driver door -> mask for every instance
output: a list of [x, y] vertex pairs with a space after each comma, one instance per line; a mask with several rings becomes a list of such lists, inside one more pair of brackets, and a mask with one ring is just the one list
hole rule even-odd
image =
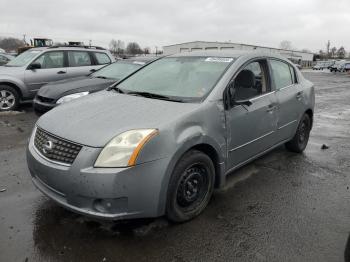
[[226, 111], [227, 134], [228, 156], [228, 168], [230, 169], [238, 166], [242, 164], [271, 147], [276, 143], [275, 132], [277, 129], [277, 100], [275, 94], [271, 89], [269, 73], [266, 59], [251, 61], [239, 72], [228, 88], [232, 90], [227, 93], [232, 94], [229, 98], [231, 102], [229, 107]]
[[40, 64], [40, 68], [36, 69], [30, 69], [30, 65], [25, 71], [25, 82], [27, 87], [30, 92], [32, 97], [34, 97], [37, 91], [44, 85], [50, 82], [61, 80], [67, 78], [67, 68], [65, 67], [64, 56], [64, 51], [49, 51], [51, 52], [46, 52], [35, 60], [35, 61], [31, 63], [35, 63]]

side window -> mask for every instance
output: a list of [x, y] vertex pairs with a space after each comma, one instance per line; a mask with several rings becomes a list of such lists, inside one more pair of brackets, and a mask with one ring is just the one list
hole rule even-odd
[[41, 65], [41, 69], [57, 68], [61, 68], [64, 67], [64, 53], [61, 51], [57, 51], [53, 52], [47, 52], [42, 55], [37, 59], [33, 62], [35, 63], [39, 63]]
[[72, 67], [88, 66], [92, 65], [92, 62], [89, 53], [84, 51], [68, 51], [68, 58], [69, 66]]
[[267, 81], [266, 74], [264, 68], [264, 60], [252, 62], [246, 66], [239, 72], [234, 81], [234, 96], [236, 101], [243, 100], [247, 100], [265, 93], [268, 92]]
[[111, 63], [111, 61], [107, 54], [99, 52], [95, 52], [94, 54], [96, 58], [98, 64], [100, 65], [107, 64]]
[[284, 87], [289, 86], [293, 84], [293, 81], [289, 65], [287, 63], [275, 60], [270, 60], [273, 78], [275, 83], [276, 89], [278, 90]]

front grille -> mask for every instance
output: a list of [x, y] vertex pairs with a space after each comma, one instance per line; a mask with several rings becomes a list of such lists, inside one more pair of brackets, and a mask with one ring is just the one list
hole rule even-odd
[[80, 151], [82, 146], [52, 135], [48, 133], [41, 129], [37, 128], [35, 133], [34, 144], [36, 148], [42, 155], [51, 160], [59, 162], [66, 164], [72, 164]]
[[56, 100], [54, 99], [41, 96], [38, 95], [37, 98], [39, 101], [46, 103], [52, 103]]

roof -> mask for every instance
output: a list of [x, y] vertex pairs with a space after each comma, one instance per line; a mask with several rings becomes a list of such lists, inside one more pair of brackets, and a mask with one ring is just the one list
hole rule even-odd
[[75, 49], [82, 50], [106, 50], [105, 48], [92, 46], [91, 47], [87, 46], [77, 46], [61, 45], [63, 46], [59, 46], [41, 47], [35, 47], [28, 49], [31, 50], [43, 50], [52, 49], [69, 50]]
[[217, 42], [211, 41], [189, 41], [191, 42], [187, 42], [175, 44], [163, 46], [163, 48], [165, 47], [169, 47], [174, 46], [188, 44], [200, 43], [213, 44], [225, 44], [240, 45], [244, 46], [257, 47], [270, 49], [283, 51], [296, 52], [304, 53], [309, 54], [313, 54], [313, 55], [315, 54], [311, 52], [307, 52], [296, 50], [281, 49], [279, 48], [269, 47], [257, 45], [246, 44], [230, 42], [221, 42], [215, 41]]
[[201, 50], [199, 51], [183, 52], [175, 54], [170, 55], [170, 57], [185, 57], [185, 56], [189, 57], [193, 56], [204, 57], [228, 57], [237, 58], [243, 56], [253, 55], [253, 54], [257, 56], [265, 56], [272, 57], [285, 58], [277, 54], [272, 54], [257, 50]]

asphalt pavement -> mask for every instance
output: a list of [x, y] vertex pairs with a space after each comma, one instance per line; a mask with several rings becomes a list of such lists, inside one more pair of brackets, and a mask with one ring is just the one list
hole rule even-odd
[[37, 118], [28, 105], [21, 108], [22, 112], [12, 113], [0, 113], [0, 262], [25, 261], [185, 261], [299, 261], [336, 262], [343, 261], [350, 228], [350, 75], [315, 71], [305, 71], [305, 77], [314, 82], [316, 87], [316, 104], [313, 128], [308, 146], [304, 154], [294, 154], [281, 147], [235, 172], [230, 175], [226, 189], [215, 192], [213, 198], [203, 214], [191, 221], [183, 224], [171, 224], [163, 218], [116, 222], [95, 221], [65, 210], [45, 197], [32, 185], [26, 164], [25, 151], [28, 138]]

